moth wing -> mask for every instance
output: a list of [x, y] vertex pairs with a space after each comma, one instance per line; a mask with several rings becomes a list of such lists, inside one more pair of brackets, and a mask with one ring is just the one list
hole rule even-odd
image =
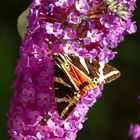
[[99, 84], [108, 83], [109, 83], [114, 80], [118, 78], [121, 75], [119, 71], [114, 67], [108, 64], [104, 64], [103, 62], [93, 61], [95, 60], [91, 61], [90, 60], [90, 59], [82, 57], [83, 56], [78, 57], [80, 56], [70, 56], [70, 58], [73, 64], [77, 67], [89, 77], [94, 81], [94, 79], [98, 79], [99, 80]]
[[[120, 73], [116, 68], [104, 63], [96, 61], [92, 61], [92, 62], [88, 59], [83, 57], [73, 56], [62, 55], [59, 54], [54, 56], [55, 64], [55, 77], [54, 82], [55, 90], [56, 102], [58, 110], [58, 112], [61, 117], [61, 118], [66, 119], [68, 115], [72, 112], [76, 105], [79, 101], [81, 96], [85, 94], [88, 89], [97, 87], [98, 85], [111, 82], [113, 80], [114, 80], [120, 76]], [[65, 63], [65, 61], [68, 62], [70, 61], [70, 63], [72, 70], [72, 74], [67, 71], [66, 69], [61, 66], [61, 63]], [[80, 83], [80, 85], [77, 83], [76, 85], [76, 81]], [[86, 82], [86, 85], [88, 82], [89, 86], [85, 85]], [[76, 80], [75, 78], [77, 77], [78, 79]], [[93, 82], [95, 84], [92, 84], [92, 80]], [[78, 100], [75, 99], [78, 97]], [[93, 80], [96, 79], [96, 81]], [[86, 87], [86, 88], [83, 87], [87, 86]]]
[[104, 69], [103, 67], [103, 71], [104, 79], [105, 83], [109, 83], [118, 78], [118, 76], [119, 78], [121, 74], [120, 71], [116, 68], [108, 64], [105, 64]]
[[58, 112], [58, 113], [62, 119], [66, 119], [68, 116], [73, 110], [76, 106], [76, 104], [78, 103], [74, 102], [74, 97], [75, 93], [77, 93], [78, 92], [69, 79], [64, 72], [59, 66], [55, 64], [55, 71], [54, 75], [55, 75], [54, 81], [55, 93], [55, 101], [57, 106]]

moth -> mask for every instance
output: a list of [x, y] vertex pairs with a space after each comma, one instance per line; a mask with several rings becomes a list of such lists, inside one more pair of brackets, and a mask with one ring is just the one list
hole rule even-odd
[[98, 86], [102, 84], [109, 83], [113, 80], [114, 80], [120, 76], [120, 72], [115, 68], [107, 64], [102, 63], [104, 62], [92, 61], [92, 62], [88, 59], [81, 56], [72, 56], [64, 54], [55, 54], [53, 55], [54, 61], [54, 78], [55, 96], [55, 100], [57, 107], [58, 113], [62, 119], [66, 119], [80, 101], [82, 97], [86, 95], [86, 93], [89, 89], [93, 89], [98, 87]]

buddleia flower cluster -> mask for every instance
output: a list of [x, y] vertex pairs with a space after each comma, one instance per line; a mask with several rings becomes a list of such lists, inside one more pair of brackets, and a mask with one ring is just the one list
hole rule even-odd
[[71, 114], [64, 120], [59, 117], [55, 101], [54, 84], [54, 61], [51, 53], [63, 53], [73, 55], [82, 56], [91, 60], [98, 60], [96, 61], [107, 63], [115, 57], [116, 53], [113, 49], [117, 47], [119, 43], [123, 41], [126, 34], [131, 34], [136, 32], [136, 25], [131, 19], [135, 5], [135, 0], [33, 0], [29, 8], [28, 24], [28, 28], [20, 47], [20, 57], [16, 69], [16, 74], [17, 78], [13, 85], [14, 91], [14, 95], [12, 99], [8, 116], [8, 123], [9, 133], [12, 140], [58, 140], [74, 140], [77, 136], [77, 132], [83, 128], [83, 124], [87, 119], [87, 113], [89, 108], [93, 106], [97, 99], [101, 96], [103, 85], [95, 89], [90, 89], [77, 105]]
[[138, 124], [131, 124], [130, 127], [129, 131], [129, 135], [132, 139], [133, 140], [139, 140], [140, 138], [140, 125]]
[[[140, 124], [138, 123], [131, 123], [130, 126], [129, 131], [129, 135], [132, 139], [133, 140], [139, 140], [140, 138]], [[138, 99], [140, 99], [140, 96], [138, 96]]]

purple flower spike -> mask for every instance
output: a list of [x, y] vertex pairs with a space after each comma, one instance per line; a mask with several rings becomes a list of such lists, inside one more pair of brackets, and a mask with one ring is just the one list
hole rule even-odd
[[126, 1], [126, 0], [104, 0], [93, 1], [81, 0], [77, 1], [71, 0], [33, 0], [30, 6], [30, 13], [28, 17], [28, 29], [20, 48], [20, 58], [16, 70], [17, 79], [14, 83], [13, 86], [15, 94], [12, 100], [8, 116], [9, 118], [8, 123], [9, 133], [12, 140], [75, 140], [77, 136], [77, 132], [83, 128], [83, 124], [87, 119], [86, 115], [90, 107], [92, 107], [97, 100], [102, 95], [103, 85], [95, 89], [90, 89], [77, 105], [75, 109], [72, 112], [65, 120], [61, 119], [58, 113], [55, 101], [54, 84], [54, 60], [52, 56], [53, 53], [63, 53], [84, 56], [82, 57], [88, 58], [92, 61], [93, 60], [101, 61], [107, 63], [115, 57], [116, 53], [112, 49], [118, 45], [124, 39], [124, 35], [134, 33], [136, 30], [135, 22], [131, 21], [132, 12], [134, 11], [135, 0]]
[[140, 125], [138, 124], [132, 124], [130, 125], [129, 136], [131, 136], [133, 140], [139, 140], [140, 138]]

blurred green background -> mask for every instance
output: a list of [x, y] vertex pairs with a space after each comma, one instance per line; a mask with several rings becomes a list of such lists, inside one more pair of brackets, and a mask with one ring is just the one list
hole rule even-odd
[[[88, 114], [88, 119], [84, 125], [84, 127], [78, 134], [78, 140], [129, 140], [128, 134], [129, 124], [133, 122], [140, 122], [140, 101], [137, 100], [137, 96], [140, 95], [140, 32], [138, 28], [137, 33], [126, 37], [124, 42], [120, 44], [120, 46], [115, 49], [118, 53], [117, 57], [110, 63], [120, 69], [122, 76], [117, 80], [111, 83], [106, 85], [103, 92], [103, 96], [90, 110]], [[16, 64], [18, 59], [20, 42], [21, 41], [17, 31], [17, 18], [23, 10], [25, 10], [31, 0], [22, 0], [18, 1], [14, 0], [10, 1], [9, 0], [1, 1], [0, 16], [1, 20], [0, 21], [0, 140], [11, 140], [8, 136], [7, 129], [7, 113], [9, 109], [10, 100], [13, 95], [13, 91], [11, 88], [12, 84], [15, 79], [15, 73], [14, 75]], [[140, 1], [137, 0], [137, 8], [134, 15], [133, 19], [137, 21], [137, 25], [140, 26], [140, 17], [139, 19], [140, 11]]]

